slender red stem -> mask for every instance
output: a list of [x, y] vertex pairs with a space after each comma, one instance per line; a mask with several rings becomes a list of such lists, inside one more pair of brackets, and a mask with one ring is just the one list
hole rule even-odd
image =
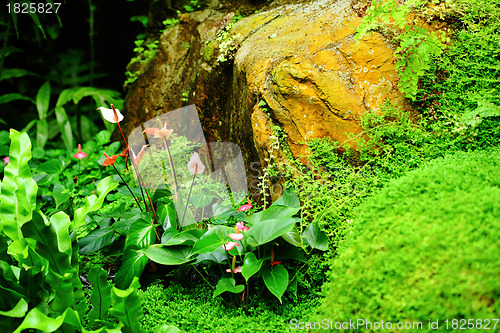
[[[154, 220], [154, 225], [158, 224], [157, 217], [154, 209], [153, 204], [146, 187], [141, 175], [139, 171], [139, 166], [135, 164], [135, 160], [131, 163], [133, 164], [138, 176], [139, 184], [141, 188], [141, 192], [142, 192], [142, 188], [144, 185], [144, 190], [148, 199], [152, 213]], [[155, 226], [154, 229], [158, 242], [161, 239]], [[146, 207], [147, 207], [147, 203], [145, 199], [143, 194], [143, 199]]]
[[186, 214], [187, 208], [189, 201], [192, 190], [195, 180], [196, 174], [197, 172], [198, 164], [195, 165], [195, 170], [192, 183], [190, 189], [185, 206], [185, 207], [182, 220], [181, 221], [180, 227], [182, 230], [184, 219]]

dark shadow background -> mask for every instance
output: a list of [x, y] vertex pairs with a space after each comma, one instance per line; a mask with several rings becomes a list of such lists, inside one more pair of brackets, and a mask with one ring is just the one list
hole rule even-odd
[[[91, 86], [115, 90], [122, 93], [124, 98], [123, 86], [127, 64], [134, 55], [134, 42], [139, 34], [146, 32], [141, 22], [132, 22], [131, 17], [139, 15], [147, 16], [149, 1], [145, 0], [58, 0], [62, 3], [58, 11], [61, 27], [56, 14], [39, 14], [38, 18], [45, 31], [46, 38], [28, 14], [17, 14], [18, 37], [12, 21], [12, 14], [8, 13], [7, 0], [2, 0], [0, 10], [0, 53], [5, 46], [18, 48], [18, 51], [4, 58], [3, 68], [19, 68], [31, 71], [34, 75], [0, 81], [0, 96], [9, 93], [20, 93], [34, 99], [38, 90], [47, 79], [52, 83], [51, 109], [55, 104], [57, 95], [60, 90], [77, 86]], [[38, 118], [34, 104], [28, 101], [17, 101], [0, 105], [0, 117], [8, 124], [0, 124], [0, 129], [14, 128], [20, 131], [30, 120]], [[91, 49], [90, 4], [94, 7], [93, 15], [94, 53], [94, 80], [90, 76], [90, 63], [92, 55]], [[7, 27], [10, 19], [10, 28]]]

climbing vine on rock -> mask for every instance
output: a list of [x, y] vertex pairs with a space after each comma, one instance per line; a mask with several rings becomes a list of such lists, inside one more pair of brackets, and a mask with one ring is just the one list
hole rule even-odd
[[419, 79], [431, 68], [431, 63], [432, 59], [440, 55], [449, 40], [444, 31], [432, 32], [421, 26], [417, 25], [416, 20], [408, 20], [409, 17], [417, 16], [418, 14], [423, 12], [425, 7], [430, 1], [426, 0], [409, 0], [403, 3], [393, 0], [383, 1], [381, 0], [374, 3], [368, 8], [365, 16], [360, 26], [357, 30], [357, 38], [360, 39], [372, 30], [379, 30], [385, 35], [390, 36], [397, 46], [395, 53], [397, 60], [396, 67], [400, 75], [398, 86], [399, 90], [408, 98], [414, 100], [417, 93], [418, 83]]

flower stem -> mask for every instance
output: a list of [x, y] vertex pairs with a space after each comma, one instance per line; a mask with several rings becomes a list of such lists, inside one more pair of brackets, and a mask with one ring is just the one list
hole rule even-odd
[[[154, 219], [154, 230], [158, 241], [162, 240], [161, 239], [159, 235], [155, 225], [159, 224], [158, 223], [156, 214], [153, 205], [152, 201], [147, 190], [144, 182], [139, 171], [139, 169], [138, 165], [135, 165], [135, 161], [131, 164], [133, 164], [137, 173], [139, 182], [139, 186], [141, 187], [141, 191], [142, 193], [142, 188], [144, 185], [144, 190], [148, 199], [153, 217]], [[145, 199], [143, 193], [143, 199], [146, 207], [147, 207], [147, 203]]]
[[148, 207], [145, 199], [144, 192], [142, 186], [142, 177], [140, 177], [140, 174], [138, 168], [135, 167], [135, 163], [134, 162], [130, 164], [132, 164], [136, 172], [139, 184], [139, 189], [140, 187], [142, 197], [145, 207], [146, 211], [148, 211]]
[[172, 177], [174, 184], [174, 192], [176, 199], [177, 197], [177, 191], [178, 185], [177, 187], [177, 182], [174, 170], [173, 160], [168, 146], [166, 140], [166, 138], [163, 138], [164, 143], [166, 151], [169, 159], [169, 163], [171, 168]]
[[[126, 146], [127, 147], [129, 147], [128, 143], [125, 137], [119, 122], [118, 120], [118, 116], [115, 108], [113, 104], [111, 104], [112, 109], [114, 113], [116, 120], [117, 120], [116, 123], [117, 124], [123, 139]], [[127, 157], [125, 160], [125, 165], [128, 171]]]
[[113, 163], [112, 165], [119, 176], [124, 184], [125, 184], [129, 191], [132, 195], [134, 198], [137, 204], [141, 211], [142, 213], [143, 211], [143, 210], [138, 201], [136, 197], [131, 190], [127, 183], [126, 183], [124, 179], [118, 170]]
[[180, 226], [181, 230], [182, 229], [187, 209], [187, 208], [189, 201], [193, 186], [194, 186], [196, 175], [198, 167], [198, 166], [196, 163], [195, 170], [192, 183], [190, 189], [187, 199], [186, 204], [185, 202], [185, 207], [183, 215]]

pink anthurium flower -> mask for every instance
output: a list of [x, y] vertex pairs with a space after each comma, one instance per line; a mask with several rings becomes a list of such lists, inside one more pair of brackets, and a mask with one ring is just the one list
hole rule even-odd
[[238, 208], [238, 211], [243, 212], [248, 210], [252, 208], [253, 208], [253, 206], [250, 202], [249, 198], [247, 196], [247, 200], [248, 204], [245, 204]]
[[189, 162], [188, 163], [187, 167], [190, 172], [194, 174], [201, 174], [204, 172], [205, 168], [205, 166], [203, 165], [198, 153], [194, 151]]
[[231, 239], [238, 241], [243, 239], [244, 235], [239, 233], [232, 233], [228, 235]]
[[73, 156], [78, 159], [82, 159], [88, 156], [87, 155], [86, 153], [81, 151], [81, 144], [78, 144], [78, 153], [77, 153]]
[[9, 162], [9, 157], [8, 156], [4, 158], [3, 160], [7, 165]]
[[236, 227], [238, 231], [242, 231], [244, 232], [250, 229], [248, 228], [250, 227], [245, 226], [243, 222], [237, 222], [236, 225]]
[[100, 110], [103, 116], [103, 118], [109, 122], [113, 123], [117, 123], [121, 122], [124, 118], [124, 116], [120, 113], [118, 109], [115, 109], [112, 104], [112, 109], [110, 109], [103, 107], [99, 107], [98, 110]]
[[227, 251], [228, 251], [232, 250], [235, 246], [239, 245], [239, 243], [231, 242], [231, 241], [221, 246]]
[[[240, 266], [236, 267], [235, 267], [233, 271], [233, 273], [241, 273], [242, 269], [242, 267]], [[231, 271], [230, 269], [226, 269], [226, 272], [230, 273]]]
[[137, 155], [137, 157], [134, 152], [134, 151], [130, 149], [130, 150], [132, 153], [133, 161], [138, 168], [140, 161], [141, 161], [145, 150], [147, 146], [148, 145], [143, 145], [140, 151]]
[[143, 133], [146, 133], [154, 136], [154, 138], [166, 138], [172, 134], [173, 132], [173, 130], [168, 130], [167, 127], [167, 122], [165, 122], [163, 128], [149, 128], [144, 130]]

